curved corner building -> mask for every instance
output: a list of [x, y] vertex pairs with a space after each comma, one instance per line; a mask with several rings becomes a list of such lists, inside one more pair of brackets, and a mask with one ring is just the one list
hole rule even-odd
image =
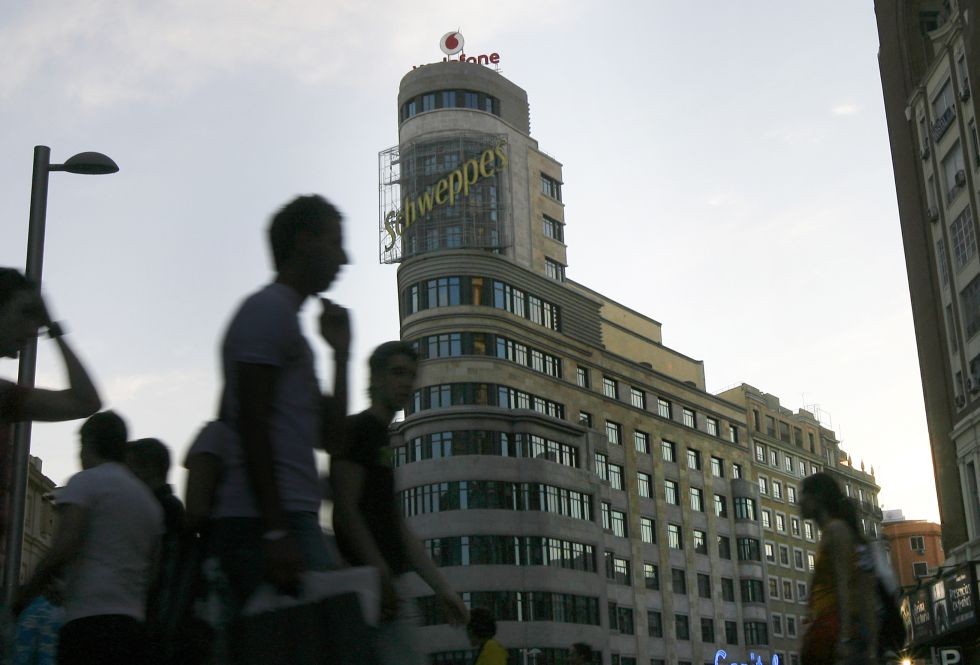
[[[393, 437], [397, 487], [405, 516], [449, 580], [471, 607], [489, 607], [498, 620], [498, 638], [519, 665], [559, 665], [574, 642], [589, 642], [598, 653], [597, 662], [621, 665], [713, 662], [717, 651], [726, 649], [730, 662], [747, 662], [759, 654], [768, 664], [779, 646], [780, 662], [793, 663], [793, 641], [770, 641], [759, 497], [743, 400], [706, 394], [703, 364], [662, 345], [661, 324], [566, 278], [561, 164], [540, 150], [530, 134], [527, 93], [497, 73], [478, 64], [446, 62], [416, 68], [402, 79], [398, 96], [399, 145], [381, 153], [381, 261], [398, 262], [401, 338], [416, 344], [421, 357], [417, 393]], [[423, 641], [433, 663], [469, 663], [473, 654], [463, 631], [445, 624], [428, 587], [418, 581]], [[801, 537], [799, 548], [809, 553], [817, 546]]]

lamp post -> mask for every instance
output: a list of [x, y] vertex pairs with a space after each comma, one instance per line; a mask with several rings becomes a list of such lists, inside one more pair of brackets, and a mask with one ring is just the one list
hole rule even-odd
[[[96, 152], [85, 152], [74, 155], [63, 164], [50, 164], [50, 148], [46, 146], [35, 146], [29, 220], [29, 229], [25, 275], [41, 288], [48, 182], [49, 172], [64, 171], [77, 174], [96, 175], [116, 173], [119, 169], [111, 158]], [[13, 453], [11, 461], [12, 479], [10, 491], [10, 521], [7, 534], [4, 567], [4, 599], [9, 606], [19, 585], [19, 575], [24, 533], [24, 523], [31, 431], [31, 421], [20, 421], [14, 426]], [[33, 337], [26, 342], [19, 355], [18, 384], [30, 388], [34, 387], [37, 353], [37, 340]]]

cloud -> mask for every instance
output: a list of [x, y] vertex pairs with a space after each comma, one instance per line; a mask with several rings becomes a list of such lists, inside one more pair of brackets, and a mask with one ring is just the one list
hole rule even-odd
[[860, 107], [856, 105], [847, 103], [844, 103], [833, 106], [830, 111], [832, 115], [839, 116], [844, 116], [855, 115], [860, 111]]
[[[9, 18], [0, 29], [0, 60], [6, 64], [0, 83], [0, 101], [7, 101], [31, 83], [38, 83], [90, 109], [178, 95], [201, 86], [214, 77], [264, 68], [279, 71], [303, 83], [315, 85], [331, 81], [359, 81], [378, 62], [395, 57], [405, 71], [412, 65], [436, 58], [438, 37], [448, 28], [431, 20], [444, 12], [446, 4], [434, 1], [410, 3], [365, 3], [354, 0], [161, 0], [157, 2], [128, 2], [116, 0], [89, 0], [77, 3], [27, 2], [19, 16]], [[549, 15], [558, 0], [536, 3], [503, 0], [466, 9], [466, 16], [453, 16], [452, 26], [480, 25], [482, 41], [516, 21], [519, 25]], [[432, 43], [428, 50], [419, 46]]]

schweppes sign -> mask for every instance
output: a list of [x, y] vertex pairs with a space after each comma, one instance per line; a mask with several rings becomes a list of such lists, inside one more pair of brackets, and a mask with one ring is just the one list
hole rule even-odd
[[507, 168], [509, 161], [504, 147], [507, 142], [502, 140], [493, 147], [485, 149], [479, 156], [470, 159], [419, 194], [412, 193], [401, 200], [401, 209], [389, 211], [384, 218], [384, 228], [389, 240], [384, 246], [384, 252], [392, 249], [400, 236], [417, 221], [424, 218], [436, 208], [446, 205], [452, 206], [456, 201], [467, 198], [472, 187], [484, 179], [493, 177], [497, 173]]

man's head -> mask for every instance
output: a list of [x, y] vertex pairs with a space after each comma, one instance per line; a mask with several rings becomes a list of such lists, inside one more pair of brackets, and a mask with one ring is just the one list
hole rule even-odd
[[569, 665], [593, 665], [593, 653], [592, 649], [588, 644], [579, 642], [572, 645], [569, 651]]
[[45, 313], [43, 303], [35, 285], [16, 270], [8, 268], [0, 268], [0, 357], [16, 357], [20, 348], [32, 337], [36, 336], [38, 328], [45, 324]]
[[81, 443], [81, 460], [83, 469], [88, 469], [107, 461], [123, 462], [126, 451], [128, 433], [126, 424], [120, 416], [112, 411], [103, 411], [92, 416], [86, 420], [79, 431]]
[[127, 465], [133, 473], [152, 489], [156, 489], [166, 484], [171, 461], [169, 450], [160, 440], [153, 438], [143, 438], [127, 444], [125, 460]]
[[478, 607], [470, 610], [470, 617], [467, 627], [467, 633], [471, 644], [475, 646], [483, 644], [488, 640], [494, 637], [497, 631], [497, 626], [493, 615], [489, 609]]
[[413, 392], [417, 366], [418, 355], [411, 345], [405, 342], [396, 340], [383, 343], [375, 349], [369, 359], [370, 379], [369, 393], [373, 404], [378, 404], [394, 412], [404, 408]]
[[291, 284], [300, 288], [304, 296], [324, 292], [334, 280], [342, 265], [347, 264], [347, 257], [344, 251], [341, 225], [342, 217], [335, 207], [319, 195], [300, 196], [287, 204], [275, 214], [269, 228], [269, 238], [275, 267], [278, 274], [287, 278]]

